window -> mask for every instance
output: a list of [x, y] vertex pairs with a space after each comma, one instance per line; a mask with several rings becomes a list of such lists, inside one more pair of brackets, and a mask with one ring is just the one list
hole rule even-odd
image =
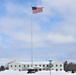
[[59, 66], [62, 67], [62, 65]]
[[45, 65], [42, 66], [45, 67]]
[[62, 69], [59, 70], [62, 71]]
[[21, 65], [18, 66], [21, 67]]
[[39, 65], [40, 67], [42, 66], [40, 65]]
[[58, 66], [57, 64], [56, 67]]
[[27, 65], [28, 67], [30, 66], [28, 65]]
[[32, 68], [32, 65], [31, 66]]
[[9, 66], [12, 67], [12, 65]]
[[36, 64], [35, 66], [37, 66]]
[[58, 71], [58, 69], [55, 70]]
[[26, 67], [26, 65], [23, 66]]
[[38, 70], [41, 71], [41, 69]]
[[49, 67], [49, 65], [46, 66]]
[[16, 68], [16, 65], [15, 66]]

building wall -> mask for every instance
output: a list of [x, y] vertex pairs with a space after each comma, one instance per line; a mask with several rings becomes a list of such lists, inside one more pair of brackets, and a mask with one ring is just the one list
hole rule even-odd
[[51, 69], [56, 71], [60, 71], [64, 70], [64, 67], [62, 62], [57, 62], [59, 61], [51, 63], [53, 64], [53, 67]]
[[[15, 61], [13, 62], [8, 64], [8, 68], [14, 70], [24, 71], [27, 70], [32, 67], [32, 65], [27, 63], [28, 64], [25, 64], [19, 63]], [[53, 68], [52, 66], [51, 70], [60, 71], [64, 70], [63, 63], [59, 62], [52, 62]], [[39, 70], [50, 70], [49, 64], [44, 64], [46, 63], [40, 64], [35, 64], [37, 63], [33, 64], [33, 67]]]
[[[33, 64], [34, 69], [35, 68], [39, 70], [46, 70], [47, 69], [47, 65], [49, 64]], [[27, 70], [32, 67], [32, 65], [30, 64], [23, 64], [22, 66], [24, 67], [21, 69], [26, 70]]]
[[13, 62], [8, 65], [9, 69], [16, 70], [17, 70], [21, 71], [22, 69], [22, 64], [19, 63], [14, 61], [15, 62]]

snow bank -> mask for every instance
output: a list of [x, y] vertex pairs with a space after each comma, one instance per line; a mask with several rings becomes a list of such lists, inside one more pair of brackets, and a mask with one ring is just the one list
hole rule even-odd
[[[50, 71], [41, 71], [31, 74], [27, 74], [27, 71], [22, 71], [18, 72], [20, 71], [7, 70], [6, 71], [2, 71], [1, 70], [0, 75], [50, 75]], [[63, 71], [51, 71], [51, 75], [76, 75], [76, 73], [72, 73], [74, 74]]]

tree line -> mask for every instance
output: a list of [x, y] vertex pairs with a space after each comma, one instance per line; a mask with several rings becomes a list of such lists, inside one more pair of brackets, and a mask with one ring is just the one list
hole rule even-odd
[[8, 67], [6, 67], [2, 65], [0, 67], [0, 71], [8, 70]]
[[76, 63], [70, 62], [69, 64], [66, 60], [64, 63], [64, 69], [67, 73], [67, 71], [71, 71], [73, 74], [76, 70]]

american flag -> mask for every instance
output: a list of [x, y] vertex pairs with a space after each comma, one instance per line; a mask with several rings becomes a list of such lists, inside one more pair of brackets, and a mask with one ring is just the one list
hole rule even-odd
[[32, 10], [33, 14], [40, 13], [38, 12], [43, 12], [43, 7], [32, 7]]

